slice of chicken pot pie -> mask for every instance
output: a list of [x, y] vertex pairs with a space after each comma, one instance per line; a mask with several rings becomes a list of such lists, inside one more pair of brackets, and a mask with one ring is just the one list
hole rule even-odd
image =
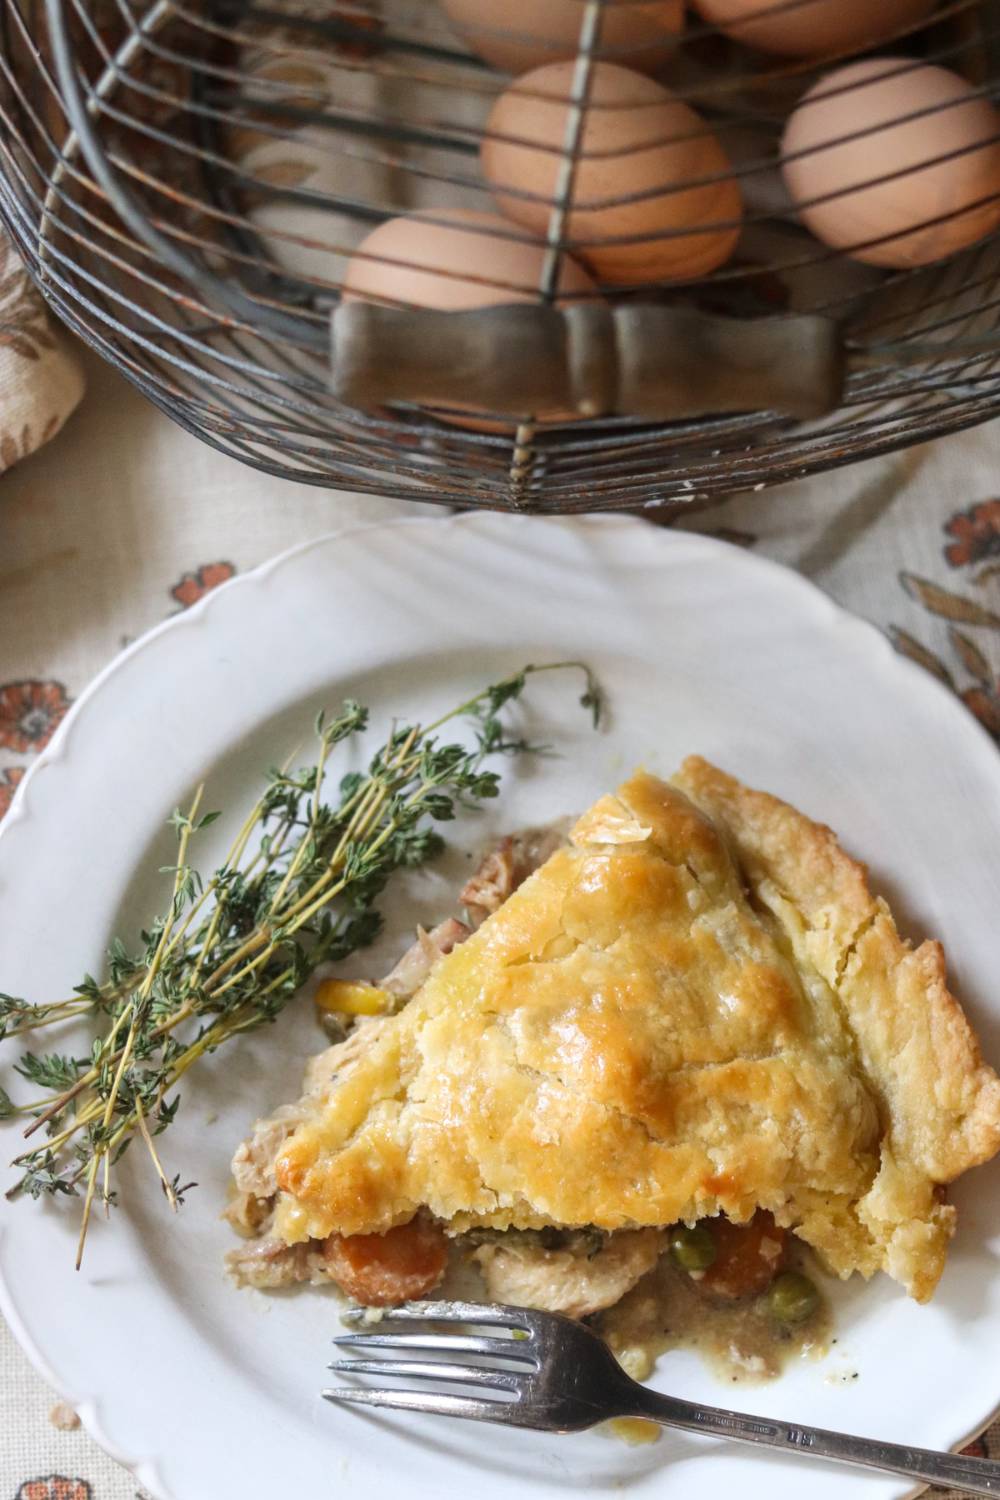
[[[756, 1261], [750, 1280], [759, 1291], [783, 1265], [790, 1230], [836, 1274], [887, 1272], [920, 1301], [932, 1295], [956, 1220], [942, 1186], [1000, 1148], [1000, 1080], [981, 1059], [975, 1037], [946, 983], [942, 949], [931, 941], [914, 950], [899, 937], [887, 905], [869, 892], [864, 868], [845, 855], [831, 832], [770, 795], [751, 790], [698, 758], [690, 758], [670, 784], [641, 772], [592, 807], [531, 875], [508, 840], [465, 902], [477, 931], [455, 921], [422, 938], [424, 960], [412, 998], [394, 1015], [365, 1021], [313, 1066], [304, 1099], [260, 1124], [233, 1162], [238, 1192], [228, 1216], [257, 1243], [234, 1254], [234, 1274], [256, 1285], [329, 1277], [362, 1301], [387, 1304], [429, 1291], [443, 1275], [449, 1242], [464, 1241], [479, 1263], [490, 1296], [583, 1315], [614, 1304], [653, 1268], [671, 1237], [696, 1270], [699, 1233], [748, 1224]], [[703, 1274], [724, 1296], [729, 1272], [716, 1265]]]

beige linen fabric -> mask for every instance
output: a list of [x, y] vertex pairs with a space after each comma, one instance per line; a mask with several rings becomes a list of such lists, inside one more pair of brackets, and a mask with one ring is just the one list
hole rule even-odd
[[[57, 439], [0, 480], [0, 812], [69, 704], [123, 644], [233, 574], [346, 522], [417, 513], [419, 507], [281, 482], [239, 465], [183, 433], [107, 369], [87, 356], [88, 396]], [[801, 570], [849, 608], [865, 616], [950, 684], [1000, 737], [1000, 422], [941, 442], [672, 518], [674, 524], [715, 534]], [[33, 1373], [7, 1330], [0, 1331], [0, 1500], [133, 1500], [137, 1487], [128, 1473], [103, 1455], [84, 1431], [64, 1431], [48, 1419], [56, 1398]], [[987, 1441], [1000, 1457], [999, 1427]]]

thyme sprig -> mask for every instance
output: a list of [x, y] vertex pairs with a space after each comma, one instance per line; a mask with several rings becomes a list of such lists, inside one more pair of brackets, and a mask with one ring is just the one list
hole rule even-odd
[[[582, 702], [597, 724], [602, 707], [598, 684], [582, 662], [527, 667], [480, 692], [427, 726], [395, 724], [364, 770], [343, 775], [328, 801], [329, 763], [334, 750], [368, 729], [368, 710], [348, 700], [335, 717], [316, 720], [317, 754], [312, 766], [274, 769], [215, 873], [206, 880], [191, 859], [191, 844], [220, 814], [201, 811], [204, 790], [199, 786], [187, 811], [172, 814], [178, 844], [167, 908], [142, 934], [142, 951], [132, 955], [118, 938], [109, 947], [105, 979], [87, 975], [66, 1000], [36, 1005], [0, 992], [0, 1040], [89, 1015], [102, 1028], [86, 1056], [24, 1052], [14, 1069], [43, 1093], [19, 1105], [0, 1089], [0, 1117], [31, 1115], [25, 1137], [44, 1129], [45, 1140], [14, 1159], [21, 1175], [7, 1196], [83, 1195], [77, 1262], [79, 1268], [95, 1201], [108, 1210], [116, 1201], [112, 1171], [134, 1140], [142, 1140], [170, 1207], [176, 1210], [190, 1186], [164, 1168], [156, 1140], [178, 1115], [178, 1083], [198, 1060], [239, 1035], [274, 1021], [320, 963], [340, 960], [372, 942], [383, 926], [378, 900], [394, 871], [423, 865], [443, 848], [437, 825], [498, 795], [500, 776], [484, 764], [490, 756], [544, 750], [507, 732], [502, 711], [522, 695], [530, 676], [573, 667], [586, 675]], [[473, 745], [442, 741], [440, 730], [459, 718], [473, 724]]]

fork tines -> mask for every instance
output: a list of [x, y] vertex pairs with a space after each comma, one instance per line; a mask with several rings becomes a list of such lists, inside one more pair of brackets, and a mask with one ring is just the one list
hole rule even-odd
[[[539, 1362], [533, 1343], [532, 1315], [507, 1307], [457, 1302], [423, 1302], [406, 1304], [390, 1311], [364, 1331], [338, 1335], [333, 1341], [337, 1347], [361, 1351], [377, 1350], [377, 1356], [337, 1360], [328, 1367], [340, 1375], [359, 1375], [436, 1382], [442, 1385], [472, 1386], [493, 1395], [477, 1398], [442, 1391], [346, 1386], [322, 1391], [324, 1398], [334, 1403], [359, 1404], [502, 1422], [517, 1421], [515, 1412], [526, 1375], [538, 1370]], [[345, 1314], [345, 1320], [356, 1324], [371, 1316], [360, 1307]], [[506, 1336], [464, 1331], [475, 1326], [502, 1329]], [[484, 1363], [454, 1362], [457, 1355], [477, 1355]], [[437, 1331], [441, 1323], [463, 1331]]]
[[[537, 1321], [537, 1315], [528, 1310], [500, 1304], [484, 1304], [459, 1301], [422, 1301], [401, 1304], [382, 1313], [379, 1321], [399, 1322], [405, 1320], [458, 1323], [476, 1325], [497, 1325], [529, 1335]], [[371, 1309], [354, 1307], [345, 1311], [342, 1316], [344, 1321], [368, 1321], [371, 1317]]]

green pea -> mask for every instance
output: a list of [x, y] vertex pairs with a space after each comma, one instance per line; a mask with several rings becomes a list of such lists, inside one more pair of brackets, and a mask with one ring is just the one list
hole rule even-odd
[[671, 1255], [678, 1266], [688, 1272], [699, 1272], [707, 1270], [715, 1261], [717, 1252], [714, 1238], [708, 1229], [700, 1225], [689, 1227], [681, 1225], [676, 1228], [671, 1235], [669, 1247]]
[[794, 1325], [804, 1322], [816, 1311], [820, 1301], [818, 1289], [809, 1278], [797, 1272], [787, 1271], [778, 1275], [772, 1283], [767, 1294], [768, 1311], [777, 1322]]

